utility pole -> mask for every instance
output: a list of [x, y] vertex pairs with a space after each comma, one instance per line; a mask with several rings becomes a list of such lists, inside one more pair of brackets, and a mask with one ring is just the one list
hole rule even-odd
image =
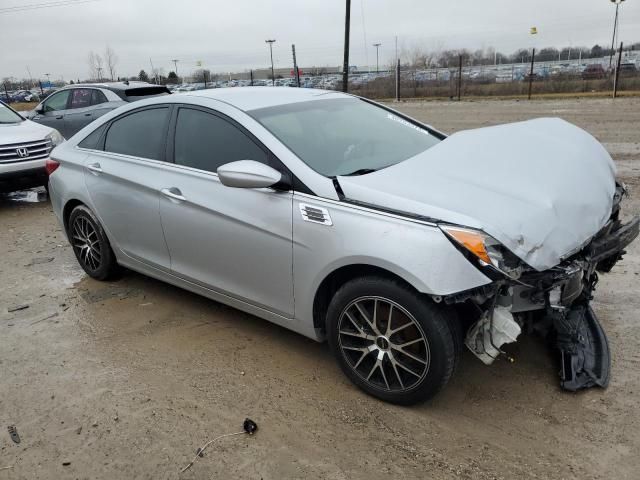
[[29, 75], [30, 83], [30, 89], [34, 87], [34, 83], [33, 81], [32, 74], [31, 74], [29, 66], [26, 67], [26, 68]]
[[614, 83], [613, 98], [615, 99], [617, 95], [618, 84], [620, 67], [621, 63], [621, 59], [623, 48], [623, 42], [620, 43], [620, 48], [617, 63], [615, 72]]
[[396, 35], [395, 38], [395, 69], [396, 69], [395, 73], [396, 101], [399, 101], [400, 97], [400, 59], [398, 55], [398, 40]]
[[174, 69], [176, 76], [178, 79], [179, 82], [179, 77], [178, 73], [177, 62], [180, 60], [176, 59], [172, 59], [174, 60], [170, 60], [174, 63]]
[[156, 79], [156, 84], [159, 84], [159, 80], [157, 74], [158, 76], [157, 71], [155, 74], [155, 69], [152, 62], [151, 57], [150, 60], [151, 70], [152, 76], [155, 75]]
[[530, 101], [532, 94], [532, 86], [534, 71], [535, 52], [535, 48], [532, 49], [532, 54], [530, 70], [529, 79], [528, 98]]
[[300, 86], [300, 80], [299, 71], [296, 58], [295, 45], [296, 44], [292, 44], [292, 51], [293, 59], [294, 73], [296, 81], [296, 84], [299, 89]]
[[378, 75], [379, 71], [379, 48], [382, 44], [380, 43], [376, 43], [372, 45], [375, 47], [376, 47], [376, 72]]
[[275, 80], [274, 67], [273, 60], [272, 47], [274, 42], [275, 44], [276, 40], [275, 39], [271, 39], [269, 40], [265, 40], [265, 43], [269, 44], [270, 52], [271, 63], [272, 79], [272, 85], [276, 86], [275, 85]]
[[396, 65], [396, 101], [399, 101], [401, 92], [400, 91], [400, 60], [398, 57]]
[[612, 66], [612, 60], [615, 53], [615, 45], [618, 28], [619, 20], [619, 5], [626, 0], [609, 0], [616, 5], [616, 9], [614, 21], [613, 33], [611, 50], [609, 70], [611, 70]]
[[349, 63], [349, 50], [350, 28], [350, 20], [351, 0], [346, 0], [345, 23], [344, 55], [343, 60], [343, 74], [342, 91], [347, 93], [348, 89]]
[[250, 73], [250, 86], [253, 86], [253, 71], [251, 68]]
[[461, 92], [462, 72], [462, 59], [463, 61], [462, 55], [459, 55], [459, 63], [458, 82], [458, 89], [457, 87], [458, 93], [458, 101], [461, 101]]

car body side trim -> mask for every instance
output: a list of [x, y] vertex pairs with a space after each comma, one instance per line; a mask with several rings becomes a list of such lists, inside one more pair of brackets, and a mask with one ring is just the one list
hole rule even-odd
[[345, 207], [349, 207], [356, 210], [383, 215], [389, 217], [408, 221], [428, 226], [434, 227], [438, 226], [433, 219], [429, 219], [417, 216], [411, 216], [411, 214], [404, 214], [401, 212], [393, 212], [374, 205], [366, 204], [362, 202], [349, 201], [348, 199], [343, 200], [343, 201], [330, 199], [300, 192], [296, 192], [296, 196], [306, 198], [312, 200], [324, 202]]

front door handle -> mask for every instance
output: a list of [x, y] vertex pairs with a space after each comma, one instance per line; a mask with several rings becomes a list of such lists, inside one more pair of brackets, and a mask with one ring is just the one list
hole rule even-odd
[[161, 189], [161, 193], [167, 197], [176, 200], [181, 201], [185, 201], [186, 199], [182, 194], [182, 193], [179, 189], [175, 187], [170, 187], [172, 188], [165, 188]]
[[95, 163], [87, 165], [87, 168], [91, 171], [95, 173], [102, 173], [103, 171], [100, 164], [98, 163]]
[[85, 113], [84, 116], [90, 116], [93, 114], [89, 113]]
[[63, 115], [59, 115], [59, 116], [54, 117], [57, 119], [63, 119]]

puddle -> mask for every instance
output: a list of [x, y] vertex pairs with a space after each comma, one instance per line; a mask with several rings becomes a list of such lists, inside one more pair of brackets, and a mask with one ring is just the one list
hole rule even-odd
[[0, 199], [5, 201], [25, 203], [37, 203], [44, 202], [48, 201], [48, 196], [46, 191], [44, 187], [38, 187], [31, 189], [18, 191], [10, 193], [0, 195]]

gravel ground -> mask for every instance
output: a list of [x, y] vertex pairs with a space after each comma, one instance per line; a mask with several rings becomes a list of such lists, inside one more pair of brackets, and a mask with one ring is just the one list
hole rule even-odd
[[[612, 379], [609, 389], [570, 394], [559, 390], [555, 358], [538, 339], [525, 337], [515, 347], [516, 363], [498, 362], [488, 368], [466, 352], [457, 375], [445, 391], [428, 404], [407, 408], [384, 404], [361, 393], [347, 381], [323, 346], [254, 317], [131, 272], [113, 284], [89, 280], [77, 265], [55, 219], [44, 192], [26, 191], [0, 198], [0, 415], [0, 479], [73, 478], [261, 478], [374, 479], [378, 478], [553, 479], [638, 479], [640, 446], [639, 301], [640, 241], [633, 245], [625, 258], [598, 286], [594, 307], [608, 333], [613, 354]], [[559, 116], [580, 125], [601, 140], [616, 159], [622, 179], [637, 190], [640, 170], [640, 99], [619, 100], [507, 101], [402, 103], [398, 108], [447, 132], [542, 116]], [[240, 430], [245, 416], [256, 420], [260, 429], [256, 436], [234, 436], [214, 443], [189, 471], [179, 474], [199, 446], [215, 436]], [[639, 212], [640, 196], [635, 192], [625, 206], [627, 212]], [[14, 445], [5, 428], [15, 424], [23, 441]]]

